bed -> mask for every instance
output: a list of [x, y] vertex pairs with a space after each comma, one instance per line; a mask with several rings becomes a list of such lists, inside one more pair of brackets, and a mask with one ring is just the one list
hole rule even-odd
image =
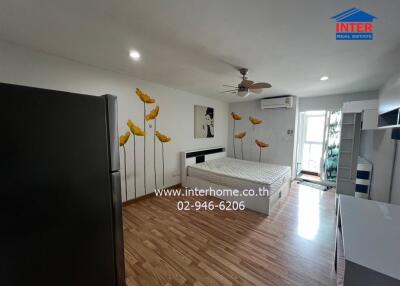
[[[226, 157], [225, 147], [206, 149], [182, 152], [182, 186], [189, 188], [198, 188], [205, 189], [209, 188], [218, 189], [238, 189], [241, 195], [237, 197], [219, 195], [218, 198], [229, 201], [244, 201], [246, 208], [254, 210], [268, 215], [271, 209], [283, 198], [287, 195], [290, 189], [291, 177], [291, 168], [287, 166], [241, 160]], [[242, 193], [244, 189], [252, 189], [257, 191], [260, 189], [269, 190], [264, 194], [258, 194], [258, 196], [243, 196]]]

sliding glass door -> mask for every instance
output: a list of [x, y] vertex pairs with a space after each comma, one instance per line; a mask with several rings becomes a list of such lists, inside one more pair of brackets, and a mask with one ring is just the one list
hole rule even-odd
[[299, 132], [297, 158], [297, 174], [299, 178], [320, 182], [326, 185], [334, 185], [336, 182], [340, 135], [340, 131], [342, 114], [340, 110], [330, 111], [321, 110], [319, 111], [308, 111], [300, 113], [299, 124]]

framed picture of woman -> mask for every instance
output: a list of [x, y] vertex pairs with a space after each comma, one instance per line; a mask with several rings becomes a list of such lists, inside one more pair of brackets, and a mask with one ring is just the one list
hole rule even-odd
[[204, 106], [196, 105], [194, 107], [194, 137], [197, 138], [213, 138], [214, 136], [214, 108]]

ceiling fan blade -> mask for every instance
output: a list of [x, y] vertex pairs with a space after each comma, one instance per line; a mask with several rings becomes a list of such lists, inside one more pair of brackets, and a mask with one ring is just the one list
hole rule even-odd
[[255, 89], [270, 88], [271, 88], [271, 86], [269, 83], [261, 82], [260, 82], [258, 83], [253, 84], [248, 88]]
[[237, 86], [227, 85], [222, 85], [225, 87], [237, 88]]
[[219, 93], [225, 93], [232, 92], [236, 92], [237, 90], [238, 89], [234, 89], [232, 90], [222, 91]]
[[254, 93], [258, 94], [262, 93], [263, 90], [261, 89], [254, 89], [250, 88], [249, 90]]
[[253, 85], [254, 82], [250, 80], [245, 79], [239, 84], [241, 85], [247, 88], [248, 88]]

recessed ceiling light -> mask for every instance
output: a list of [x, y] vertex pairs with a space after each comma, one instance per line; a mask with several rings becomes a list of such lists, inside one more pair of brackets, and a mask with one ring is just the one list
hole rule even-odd
[[138, 59], [139, 61], [140, 56], [141, 56], [139, 52], [135, 50], [131, 50], [133, 51], [130, 51], [129, 55], [132, 59], [137, 61]]
[[327, 76], [323, 76], [319, 79], [322, 81], [325, 81], [329, 79], [329, 77]]

